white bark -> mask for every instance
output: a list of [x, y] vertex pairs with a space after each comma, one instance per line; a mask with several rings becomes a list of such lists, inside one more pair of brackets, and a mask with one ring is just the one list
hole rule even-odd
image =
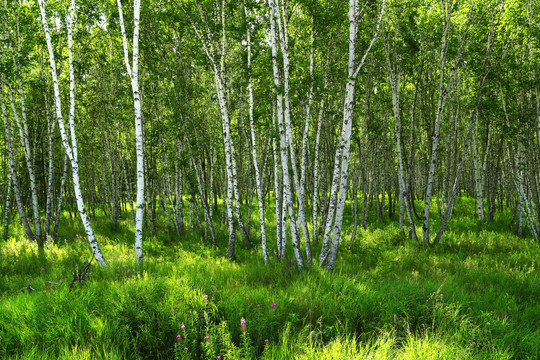
[[49, 158], [48, 171], [47, 196], [45, 219], [45, 234], [49, 234], [50, 230], [50, 225], [53, 208], [53, 196], [54, 154], [54, 134], [56, 121], [50, 119], [48, 97], [46, 89], [45, 94], [45, 105], [46, 115], [48, 126], [48, 140], [49, 144], [48, 151]]
[[74, 14], [75, 8], [73, 0], [71, 4], [71, 14], [67, 16], [68, 43], [69, 51], [70, 91], [70, 102], [69, 125], [71, 133], [71, 144], [70, 146], [62, 115], [61, 98], [54, 54], [47, 20], [45, 10], [44, 0], [39, 0], [41, 15], [49, 54], [49, 58], [54, 88], [56, 114], [63, 144], [72, 166], [72, 171], [74, 191], [79, 213], [84, 226], [87, 237], [96, 259], [101, 266], [106, 266], [106, 262], [102, 254], [95, 236], [83, 201], [82, 192], [80, 187], [79, 170], [77, 154], [77, 145], [75, 133], [74, 119], [75, 111], [75, 97], [73, 65], [72, 36], [72, 23], [74, 19]]
[[[304, 203], [305, 199], [304, 195], [306, 174], [306, 158], [308, 137], [311, 109], [313, 96], [314, 78], [313, 74], [314, 62], [314, 38], [313, 17], [312, 15], [311, 24], [310, 59], [310, 81], [311, 79], [310, 88], [308, 94], [308, 102], [306, 106], [306, 116], [303, 134], [301, 162], [301, 172], [300, 185], [297, 189], [299, 199]], [[308, 265], [312, 265], [312, 256], [311, 245], [307, 231], [307, 221], [305, 211], [303, 211], [303, 221], [305, 236], [306, 257]]]
[[126, 171], [124, 158], [122, 154], [120, 154], [120, 158], [123, 174], [123, 176], [126, 188], [129, 205], [134, 226], [135, 226], [136, 222], [135, 214], [133, 205], [133, 201], [131, 189], [131, 186], [128, 179], [127, 171]]
[[[327, 268], [330, 272], [334, 269], [340, 238], [348, 186], [348, 174], [350, 147], [350, 141], [352, 133], [352, 124], [354, 108], [354, 99], [356, 79], [360, 70], [363, 66], [366, 58], [378, 37], [379, 30], [387, 0], [383, 0], [381, 11], [376, 27], [374, 35], [360, 62], [356, 66], [356, 50], [357, 36], [360, 12], [358, 0], [349, 0], [349, 42], [348, 77], [346, 88], [346, 93], [344, 103], [342, 128], [334, 165], [334, 177], [332, 187], [331, 199], [333, 199], [330, 204], [331, 208], [336, 201], [337, 184], [339, 183], [339, 197], [337, 198], [336, 215], [333, 228], [333, 234], [330, 249], [321, 254], [320, 264], [323, 265], [327, 259]], [[328, 213], [327, 223], [323, 245], [324, 250], [324, 243], [328, 244], [328, 239], [331, 231], [333, 211]]]
[[439, 63], [440, 67], [437, 112], [433, 137], [432, 138], [432, 149], [430, 158], [428, 176], [426, 185], [423, 228], [424, 234], [424, 243], [430, 244], [429, 229], [429, 222], [432, 191], [435, 174], [438, 155], [440, 136], [440, 130], [446, 102], [448, 95], [453, 84], [453, 81], [457, 71], [457, 65], [460, 59], [464, 45], [467, 41], [469, 28], [473, 18], [474, 0], [471, 4], [469, 16], [469, 20], [466, 26], [465, 31], [461, 38], [457, 52], [451, 69], [448, 78], [446, 86], [444, 85], [445, 77], [446, 57], [448, 49], [447, 38], [448, 30], [452, 25], [451, 21], [452, 9], [452, 5], [443, 4], [444, 9], [444, 25]]
[[[274, 21], [279, 33], [279, 39], [283, 60], [283, 119], [284, 123], [286, 140], [286, 145], [288, 149], [293, 175], [294, 186], [296, 189], [298, 204], [298, 221], [297, 232], [300, 225], [303, 227], [308, 264], [311, 264], [311, 248], [309, 231], [305, 214], [303, 191], [298, 174], [296, 162], [296, 157], [294, 149], [294, 142], [292, 132], [292, 127], [290, 117], [289, 86], [289, 69], [288, 46], [288, 24], [287, 6], [286, 1], [281, 0], [281, 12], [279, 6], [280, 0], [274, 0], [274, 18], [270, 21]], [[292, 184], [291, 187], [291, 196], [293, 196], [292, 191]], [[274, 27], [274, 34], [277, 32]]]
[[[323, 96], [321, 100], [317, 124], [317, 128], [316, 132], [315, 141], [314, 157], [313, 166], [313, 178], [312, 201], [312, 212], [313, 234], [313, 243], [316, 244], [318, 243], [318, 204], [317, 199], [319, 191], [319, 162], [320, 141], [321, 129], [324, 115], [325, 97]], [[326, 85], [325, 88], [326, 91]]]
[[52, 238], [55, 239], [57, 235], [60, 220], [61, 216], [63, 199], [63, 195], [66, 181], [68, 169], [68, 159], [67, 153], [64, 157], [63, 175], [61, 179], [61, 182], [59, 192], [59, 197], [58, 201], [56, 214], [55, 219], [55, 223]]
[[[36, 182], [34, 167], [34, 161], [31, 148], [30, 143], [26, 111], [26, 107], [22, 76], [22, 70], [15, 52], [15, 45], [19, 54], [21, 54], [21, 40], [19, 32], [19, 20], [16, 5], [14, 5], [14, 12], [16, 20], [15, 32], [16, 40], [16, 44], [12, 43], [11, 32], [8, 26], [7, 17], [3, 15], [4, 25], [9, 39], [13, 64], [14, 63], [16, 75], [15, 75], [18, 86], [21, 109], [21, 119], [16, 108], [14, 98], [9, 84], [5, 79], [4, 81], [7, 88], [12, 110], [12, 115], [15, 120], [19, 130], [20, 141], [22, 146], [30, 181], [30, 193], [32, 201], [32, 206], [35, 230], [35, 235], [37, 242], [41, 245], [43, 242], [41, 223], [37, 193]], [[6, 2], [4, 2], [4, 11], [8, 12]]]
[[10, 173], [10, 177], [13, 184], [15, 198], [20, 218], [27, 236], [29, 240], [34, 241], [34, 235], [27, 220], [18, 180], [17, 169], [14, 158], [12, 142], [12, 128], [8, 118], [7, 110], [5, 105], [4, 92], [5, 75], [2, 72], [0, 79], [0, 103], [2, 110], [5, 133], [6, 148], [8, 155], [8, 164]]
[[399, 198], [400, 204], [400, 227], [404, 227], [404, 210], [406, 210], [410, 228], [410, 232], [415, 242], [418, 241], [414, 220], [411, 212], [411, 208], [409, 192], [405, 178], [405, 174], [402, 151], [402, 125], [400, 113], [400, 92], [401, 74], [397, 56], [394, 56], [394, 64], [392, 64], [391, 57], [391, 51], [395, 51], [398, 49], [390, 49], [389, 44], [385, 44], [387, 56], [387, 65], [389, 73], [392, 95], [393, 112], [395, 125], [394, 129], [396, 140], [396, 149], [398, 165], [398, 181], [400, 194]]
[[9, 230], [9, 217], [11, 190], [12, 183], [10, 175], [8, 171], [8, 187], [6, 193], [6, 198], [4, 214], [4, 234], [3, 232], [4, 239], [7, 239]]
[[[227, 98], [225, 68], [226, 33], [225, 22], [225, 0], [221, 1], [221, 48], [217, 50], [212, 40], [212, 33], [206, 21], [206, 18], [199, 4], [197, 6], [205, 28], [206, 40], [196, 24], [190, 16], [191, 23], [194, 30], [201, 43], [213, 71], [219, 107], [221, 115], [227, 175], [227, 196], [228, 200], [227, 205], [229, 228], [229, 244], [228, 256], [234, 259], [234, 246], [235, 242], [234, 225], [234, 217], [232, 214], [233, 198], [235, 201], [235, 207], [239, 228], [245, 244], [247, 248], [251, 248], [251, 243], [243, 222], [240, 210], [239, 193], [238, 189], [237, 174], [234, 145], [231, 132], [230, 121]], [[220, 58], [219, 65], [217, 59], [219, 54]], [[229, 210], [231, 210], [231, 214], [229, 216]]]
[[25, 158], [30, 180], [30, 194], [32, 201], [32, 206], [35, 231], [35, 238], [40, 245], [43, 241], [41, 228], [41, 224], [38, 201], [34, 168], [31, 149], [29, 139], [25, 105], [23, 89], [22, 88], [22, 79], [19, 79], [20, 88], [20, 92], [22, 123], [15, 105], [14, 98], [11, 90], [9, 84], [6, 84], [11, 105], [13, 118], [14, 118], [19, 130], [19, 135]]
[[461, 173], [463, 168], [473, 130], [478, 112], [483, 90], [484, 84], [490, 70], [489, 66], [490, 54], [495, 28], [495, 14], [494, 12], [491, 22], [490, 31], [488, 37], [487, 47], [482, 77], [478, 86], [476, 105], [472, 112], [465, 141], [464, 146], [454, 182], [450, 199], [449, 199], [445, 214], [438, 232], [433, 242], [435, 244], [439, 242], [445, 229], [447, 223], [453, 210], [455, 199], [458, 192]]
[[[259, 217], [261, 229], [261, 237], [263, 257], [265, 263], [268, 263], [267, 243], [266, 236], [266, 228], [264, 214], [264, 202], [261, 177], [258, 163], [257, 152], [257, 146], [254, 123], [253, 108], [254, 106], [253, 91], [252, 72], [251, 67], [251, 34], [249, 21], [246, 30], [247, 40], [248, 72], [249, 76], [248, 81], [249, 107], [249, 120], [251, 136], [252, 148], [253, 167], [255, 168], [255, 177], [259, 211]], [[248, 19], [248, 12], [244, 2], [244, 8], [246, 19]]]
[[[290, 222], [290, 228], [293, 247], [297, 264], [300, 269], [304, 267], [304, 262], [301, 251], [298, 233], [296, 225], [296, 220], [292, 197], [292, 192], [289, 173], [288, 158], [287, 148], [289, 145], [286, 127], [284, 123], [285, 116], [283, 106], [283, 94], [281, 88], [281, 77], [279, 73], [277, 58], [276, 17], [279, 22], [279, 11], [274, 0], [269, 0], [271, 33], [273, 70], [274, 84], [277, 90], [277, 118], [279, 127], [281, 155], [281, 163], [284, 197], [283, 201], [287, 205]], [[281, 217], [285, 218], [287, 214], [283, 213]], [[283, 240], [287, 236], [282, 233]]]
[[124, 58], [126, 69], [131, 80], [134, 103], [135, 117], [135, 133], [137, 177], [136, 211], [135, 228], [135, 258], [138, 263], [142, 263], [143, 259], [143, 221], [145, 202], [144, 154], [143, 144], [144, 142], [143, 137], [142, 114], [140, 93], [139, 86], [139, 45], [138, 47], [139, 37], [140, 7], [140, 0], [134, 0], [133, 8], [134, 10], [134, 21], [132, 51], [132, 63], [130, 68], [128, 44], [124, 25], [121, 1], [117, 0], [123, 42]]
[[[276, 254], [279, 260], [281, 259], [282, 253], [282, 195], [282, 187], [280, 186], [279, 161], [277, 149], [277, 143], [276, 136], [272, 136], [272, 147], [274, 162], [274, 189], [275, 205], [276, 227]], [[277, 131], [276, 118], [276, 104], [274, 100], [272, 107], [272, 125], [274, 130]]]

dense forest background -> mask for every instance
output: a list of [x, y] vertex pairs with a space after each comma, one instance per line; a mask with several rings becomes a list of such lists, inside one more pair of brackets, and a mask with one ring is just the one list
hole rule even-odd
[[[102, 266], [95, 270], [104, 284], [115, 277], [152, 272], [197, 277], [191, 285], [208, 294], [216, 282], [232, 286], [226, 275], [216, 275], [214, 267], [232, 276], [237, 262], [256, 270], [241, 269], [238, 281], [254, 281], [261, 288], [272, 283], [271, 273], [289, 297], [303, 294], [302, 281], [311, 284], [320, 297], [317, 311], [290, 301], [284, 342], [271, 350], [262, 343], [267, 331], [283, 331], [278, 322], [260, 323], [256, 339], [247, 335], [245, 322], [229, 335], [224, 327], [220, 334], [224, 347], [245, 349], [228, 357], [270, 356], [278, 359], [300, 351], [284, 343], [293, 339], [323, 357], [333, 352], [349, 359], [348, 351], [359, 351], [357, 340], [366, 353], [388, 350], [388, 358], [398, 356], [391, 351], [424, 338], [431, 355], [449, 359], [461, 352], [480, 358], [522, 358], [539, 356], [533, 340], [540, 329], [528, 321], [538, 313], [536, 256], [540, 239], [540, 3], [532, 0], [228, 0], [120, 1], [2, 1], [0, 7], [0, 100], [3, 130], [0, 138], [0, 199], [4, 229], [3, 257], [29, 248], [25, 262], [39, 264], [42, 276], [72, 238]], [[399, 299], [382, 316], [363, 320], [380, 302], [333, 309], [338, 300], [324, 297], [330, 293], [349, 294], [345, 288], [336, 291], [336, 282], [356, 281], [354, 263], [366, 272], [364, 280], [376, 288], [381, 274], [396, 274], [396, 283], [383, 285], [419, 295], [414, 301]], [[194, 334], [177, 334], [204, 341], [223, 319], [237, 323], [250, 307], [232, 293], [184, 307], [194, 311]], [[176, 317], [162, 333], [149, 331], [128, 355], [131, 340], [103, 349], [102, 356], [155, 358], [216, 357], [219, 348], [169, 346], [169, 353], [158, 347], [145, 350], [153, 341], [152, 332], [170, 337], [174, 343]], [[437, 269], [421, 271], [420, 258], [431, 266], [448, 265], [453, 294], [463, 303], [489, 300], [498, 310], [472, 306], [464, 314], [454, 302], [446, 307], [441, 291], [446, 281]], [[455, 289], [484, 271], [499, 271], [501, 262], [514, 275], [502, 274], [491, 295]], [[11, 295], [27, 284], [26, 270], [0, 264], [7, 277], [2, 289]], [[330, 330], [320, 326], [321, 342], [311, 342], [303, 331], [314, 331], [318, 320], [311, 317], [327, 305]], [[457, 264], [469, 264], [471, 253], [489, 255], [491, 260], [477, 264], [482, 271], [471, 275]], [[492, 314], [480, 323], [500, 324], [499, 332], [466, 325]], [[0, 355], [14, 354], [22, 345], [12, 336]], [[518, 345], [504, 335], [505, 325], [524, 337]], [[513, 304], [504, 305], [506, 286], [517, 286]], [[529, 307], [530, 313], [508, 326], [510, 315]], [[75, 270], [70, 288], [85, 281], [86, 273]], [[433, 321], [434, 344], [426, 338], [426, 322]], [[426, 276], [423, 290], [404, 283]], [[516, 262], [508, 266], [504, 254], [517, 254]], [[161, 261], [176, 264], [173, 270], [158, 265]], [[195, 258], [209, 268], [192, 268]], [[411, 310], [412, 303], [425, 303], [426, 308]], [[178, 248], [191, 249], [189, 255], [175, 253]], [[461, 339], [474, 339], [473, 351]], [[2, 320], [16, 322], [16, 311]], [[0, 326], [0, 341], [10, 330]], [[229, 265], [221, 262], [221, 257], [237, 260]], [[319, 353], [318, 347], [340, 338]], [[206, 281], [191, 271], [200, 271], [208, 276]], [[377, 328], [385, 335], [373, 340]], [[65, 270], [74, 265], [65, 257]]]
[[[155, 228], [155, 220], [163, 211], [180, 236], [184, 226], [183, 207], [187, 206], [206, 236], [216, 241], [211, 219], [221, 216], [229, 228], [228, 256], [234, 258], [236, 225], [246, 246], [252, 246], [249, 231], [254, 196], [258, 198], [264, 258], [268, 261], [264, 206], [275, 205], [277, 219], [277, 257], [284, 255], [287, 219], [291, 220], [291, 241], [299, 267], [312, 262], [311, 243], [323, 242], [320, 260], [333, 269], [347, 197], [353, 199], [354, 228], [366, 225], [369, 208], [376, 205], [378, 219], [397, 216], [418, 242], [416, 226], [422, 224], [424, 242], [437, 244], [452, 213], [456, 196], [464, 192], [475, 199], [474, 215], [489, 222], [507, 207], [512, 211], [509, 223], [520, 235], [528, 231], [538, 240], [540, 125], [538, 3], [514, 1], [429, 2], [419, 1], [373, 3], [308, 1], [260, 2], [192, 1], [135, 3], [133, 13], [112, 2], [73, 3], [53, 2], [39, 6], [34, 2], [4, 2], [2, 18], [2, 110], [4, 119], [2, 196], [6, 234], [10, 215], [17, 207], [28, 236], [43, 242], [46, 234], [54, 233], [51, 223], [62, 206], [74, 211], [82, 200], [91, 218], [99, 207], [116, 223], [121, 211], [131, 207], [133, 222]], [[432, 202], [443, 223], [430, 238]], [[142, 227], [136, 226], [137, 258], [142, 260]], [[88, 219], [86, 231], [94, 250], [100, 252]], [[219, 215], [218, 198], [228, 204]], [[247, 205], [248, 215], [242, 215], [240, 208]], [[304, 244], [306, 254], [302, 256], [299, 243]], [[78, 174], [69, 176], [75, 164]]]

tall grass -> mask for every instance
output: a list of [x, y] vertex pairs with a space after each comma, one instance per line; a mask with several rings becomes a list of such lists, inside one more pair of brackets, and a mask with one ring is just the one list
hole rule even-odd
[[[11, 227], [10, 238], [0, 243], [0, 358], [29, 359], [166, 359], [181, 358], [226, 359], [253, 358], [276, 359], [540, 359], [540, 280], [538, 268], [539, 248], [531, 239], [515, 237], [506, 227], [508, 222], [502, 216], [493, 223], [477, 222], [466, 210], [471, 208], [465, 199], [457, 203], [456, 212], [441, 243], [434, 247], [415, 244], [405, 237], [394, 221], [388, 219], [359, 230], [352, 247], [344, 240], [334, 274], [330, 274], [315, 265], [301, 272], [274, 259], [265, 267], [258, 245], [251, 251], [237, 245], [237, 261], [231, 262], [225, 256], [227, 237], [225, 225], [216, 220], [219, 247], [215, 250], [197, 229], [187, 230], [179, 242], [173, 229], [168, 229], [163, 215], [159, 223], [157, 236], [145, 232], [145, 263], [138, 267], [133, 260], [133, 225], [128, 214], [115, 230], [103, 214], [92, 221], [108, 265], [105, 269], [92, 265], [89, 280], [70, 289], [73, 272], [86, 264], [91, 257], [81, 224], [64, 217], [57, 241], [48, 241], [42, 252], [26, 241], [20, 224]], [[268, 208], [269, 242], [275, 241], [272, 210]], [[257, 240], [258, 216], [253, 214], [251, 236]], [[343, 237], [349, 238], [351, 217], [346, 219]], [[27, 285], [36, 290], [28, 294]]]

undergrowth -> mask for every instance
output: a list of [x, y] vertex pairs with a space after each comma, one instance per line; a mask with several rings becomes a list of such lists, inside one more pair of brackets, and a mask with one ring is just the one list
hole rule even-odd
[[[87, 264], [91, 257], [81, 224], [64, 216], [56, 241], [49, 239], [42, 250], [25, 240], [21, 224], [11, 225], [9, 238], [0, 244], [0, 359], [251, 359], [540, 359], [540, 274], [538, 270], [539, 247], [532, 240], [513, 235], [503, 218], [491, 223], [478, 222], [464, 210], [470, 206], [458, 202], [456, 212], [441, 243], [433, 247], [412, 243], [389, 218], [360, 230], [350, 247], [350, 218], [345, 221], [340, 255], [332, 275], [315, 265], [300, 272], [287, 260], [263, 265], [259, 245], [249, 251], [237, 244], [237, 261], [231, 262], [224, 256], [227, 242], [226, 226], [215, 219], [219, 247], [214, 249], [197, 229], [186, 229], [180, 242], [162, 215], [156, 236], [145, 232], [145, 261], [140, 267], [133, 260], [133, 226], [128, 213], [114, 230], [104, 215], [92, 221], [108, 266], [103, 269], [92, 263], [89, 278], [69, 289], [73, 272]], [[269, 243], [274, 239], [271, 206], [268, 210]], [[257, 238], [257, 216], [253, 214], [251, 236]], [[320, 246], [314, 246], [314, 254], [318, 254]], [[289, 248], [286, 257], [293, 258]]]

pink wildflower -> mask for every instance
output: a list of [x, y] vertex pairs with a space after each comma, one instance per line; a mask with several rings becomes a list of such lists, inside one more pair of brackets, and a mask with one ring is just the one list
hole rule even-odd
[[241, 324], [242, 332], [246, 333], [245, 332], [247, 331], [246, 320], [242, 317], [241, 322]]

